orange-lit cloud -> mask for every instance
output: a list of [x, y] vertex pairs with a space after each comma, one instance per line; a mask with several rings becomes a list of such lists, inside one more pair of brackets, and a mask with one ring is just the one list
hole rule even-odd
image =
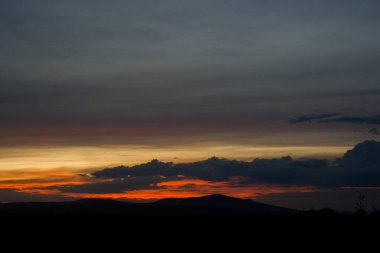
[[[186, 189], [180, 188], [178, 182], [174, 182], [175, 187], [167, 187], [166, 189], [142, 190], [131, 191], [123, 193], [101, 194], [89, 194], [65, 193], [65, 196], [76, 198], [104, 198], [138, 200], [151, 200], [165, 198], [172, 198], [195, 197], [213, 194], [222, 194], [242, 198], [254, 198], [263, 195], [275, 193], [300, 192], [311, 192], [319, 190], [313, 187], [280, 186], [270, 185], [250, 186], [234, 188], [226, 186], [222, 183], [213, 183], [199, 182], [190, 189]], [[182, 186], [187, 184], [190, 182], [183, 182]], [[170, 181], [168, 185], [171, 185]]]
[[[27, 181], [29, 180], [11, 181], [0, 181], [0, 189], [12, 189], [19, 192], [43, 195], [53, 195], [72, 198], [105, 198], [133, 200], [151, 200], [165, 198], [171, 198], [194, 197], [217, 193], [244, 198], [253, 198], [257, 196], [273, 193], [294, 192], [308, 192], [318, 190], [313, 187], [305, 187], [273, 185], [255, 184], [242, 187], [231, 187], [230, 182], [213, 182], [195, 179], [187, 179], [162, 182], [157, 184], [159, 189], [134, 190], [120, 193], [99, 194], [77, 193], [64, 193], [55, 187], [64, 186], [83, 185], [94, 181], [94, 179], [83, 177], [79, 177], [74, 175], [68, 176], [66, 174], [60, 179], [48, 180], [48, 177], [41, 178], [37, 180]], [[48, 173], [43, 176], [48, 176], [52, 173]]]
[[[149, 162], [131, 166], [119, 166], [102, 169], [96, 169], [81, 171], [60, 169], [52, 170], [47, 169], [31, 170], [7, 170], [1, 172], [0, 189], [9, 189], [19, 192], [45, 196], [54, 195], [69, 198], [105, 198], [128, 199], [156, 199], [170, 197], [180, 197], [199, 196], [211, 194], [222, 194], [244, 198], [256, 198], [264, 195], [300, 192], [309, 192], [318, 191], [324, 188], [370, 187], [372, 189], [379, 186], [376, 176], [372, 171], [377, 170], [379, 162], [376, 150], [380, 150], [380, 143], [373, 141], [367, 141], [357, 145], [344, 156], [334, 163], [330, 163], [326, 160], [314, 159], [307, 159], [299, 160], [288, 157], [273, 159], [256, 159], [252, 161], [240, 161], [214, 157], [204, 160], [193, 162], [183, 163], [163, 162], [155, 159]], [[369, 152], [371, 156], [362, 156]], [[372, 170], [368, 175], [368, 168]], [[352, 177], [353, 173], [358, 177]]]

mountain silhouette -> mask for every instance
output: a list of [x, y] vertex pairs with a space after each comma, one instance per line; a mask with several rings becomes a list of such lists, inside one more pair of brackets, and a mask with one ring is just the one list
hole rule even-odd
[[67, 214], [71, 215], [80, 214], [112, 214], [127, 215], [131, 214], [154, 215], [200, 215], [205, 214], [209, 215], [218, 214], [289, 214], [296, 211], [286, 208], [273, 206], [249, 200], [242, 199], [221, 195], [209, 195], [209, 196], [189, 198], [170, 198], [164, 199], [151, 203], [131, 203], [105, 199], [83, 199], [74, 201], [62, 202], [45, 202], [23, 203], [14, 203], [0, 204], [0, 215], [63, 215]]
[[63, 233], [78, 233], [77, 238], [81, 238], [84, 234], [105, 231], [107, 235], [112, 231], [124, 236], [129, 233], [142, 235], [149, 234], [155, 237], [164, 236], [167, 241], [167, 231], [180, 236], [195, 231], [198, 236], [201, 232], [203, 238], [209, 238], [211, 234], [234, 234], [244, 231], [244, 235], [249, 235], [248, 243], [255, 231], [268, 235], [276, 231], [283, 231], [280, 236], [295, 235], [288, 231], [308, 231], [311, 227], [313, 231], [321, 231], [331, 227], [338, 228], [342, 231], [352, 231], [353, 228], [374, 223], [372, 228], [380, 224], [378, 216], [358, 217], [356, 215], [338, 214], [331, 210], [298, 211], [269, 205], [245, 199], [240, 199], [222, 195], [209, 195], [209, 196], [189, 198], [169, 198], [150, 203], [131, 203], [105, 199], [82, 199], [74, 201], [60, 202], [8, 203], [0, 204], [0, 225], [4, 232], [14, 229], [16, 235], [21, 230], [29, 229], [29, 234], [35, 234], [36, 229], [40, 229], [49, 235], [57, 236], [57, 231]]
[[240, 211], [248, 213], [290, 213], [295, 211], [287, 208], [274, 206], [261, 203], [248, 199], [244, 199], [236, 198], [228, 196], [216, 194], [217, 195], [210, 195], [201, 197], [185, 198], [178, 198], [180, 199], [172, 198], [163, 199], [155, 203], [162, 205], [170, 206], [174, 206], [191, 207], [206, 210], [206, 209], [218, 211]]

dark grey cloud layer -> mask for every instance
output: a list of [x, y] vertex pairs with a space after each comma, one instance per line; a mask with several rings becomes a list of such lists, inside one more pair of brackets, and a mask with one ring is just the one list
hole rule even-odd
[[371, 113], [378, 104], [380, 75], [378, 70], [380, 65], [379, 1], [370, 0], [356, 1], [352, 0], [310, 1], [292, 0], [254, 1], [172, 0], [91, 1], [81, 0], [53, 1], [41, 0], [1, 0], [0, 8], [0, 121], [11, 124], [30, 123], [73, 123], [107, 121], [145, 122], [170, 121], [176, 123], [200, 122], [220, 120], [251, 123], [274, 122], [286, 119], [289, 114], [296, 114], [303, 110], [336, 110], [343, 107], [355, 107], [359, 100], [362, 107]]
[[377, 116], [353, 116], [339, 117], [331, 119], [322, 120], [319, 122], [327, 123], [331, 122], [332, 123], [336, 122], [337, 123], [357, 123], [376, 124], [380, 124], [380, 115], [375, 115]]
[[[362, 116], [347, 116], [342, 113], [338, 113], [333, 112], [333, 113], [308, 114], [295, 117], [289, 119], [289, 123], [296, 124], [308, 122], [309, 124], [314, 122], [319, 123], [334, 123], [345, 124], [356, 125], [360, 124], [373, 125], [380, 125], [380, 115], [370, 116], [366, 115]], [[380, 133], [376, 127], [375, 127], [368, 130], [368, 133], [372, 135], [378, 136]]]
[[88, 193], [112, 193], [143, 189], [157, 189], [157, 183], [174, 180], [189, 179], [199, 179], [214, 182], [229, 182], [231, 187], [248, 185], [256, 183], [326, 187], [380, 187], [380, 142], [372, 141], [367, 141], [357, 145], [351, 150], [347, 151], [345, 155], [331, 164], [326, 160], [294, 160], [290, 157], [285, 157], [278, 159], [256, 159], [250, 162], [213, 158], [204, 161], [180, 164], [166, 163], [155, 160], [151, 162], [130, 167], [121, 166], [93, 172], [92, 176], [98, 179], [108, 179], [108, 182], [59, 187], [63, 192]]
[[292, 123], [303, 123], [308, 122], [310, 123], [317, 120], [323, 120], [321, 119], [331, 118], [340, 115], [340, 113], [323, 113], [321, 114], [308, 114], [299, 116], [289, 119], [289, 122]]
[[[137, 177], [129, 178], [113, 179], [112, 181], [80, 185], [68, 186], [63, 186], [59, 188], [62, 192], [77, 193], [105, 194], [108, 193], [120, 193], [132, 190], [151, 189], [159, 189], [159, 187], [155, 184], [166, 181], [167, 179], [154, 176], [151, 177]], [[55, 186], [51, 188], [56, 188]]]
[[62, 196], [59, 194], [54, 195], [54, 194], [49, 195], [33, 193], [21, 192], [14, 189], [1, 188], [0, 191], [0, 205], [1, 203], [14, 202], [35, 202], [56, 201], [65, 201], [72, 200], [71, 198]]
[[366, 124], [370, 124], [375, 125], [380, 124], [380, 115], [368, 116], [348, 116], [342, 115], [342, 113], [333, 112], [331, 113], [309, 114], [302, 115], [295, 117], [289, 119], [289, 123], [303, 123], [307, 122], [312, 123], [312, 122], [325, 123], [347, 123]]

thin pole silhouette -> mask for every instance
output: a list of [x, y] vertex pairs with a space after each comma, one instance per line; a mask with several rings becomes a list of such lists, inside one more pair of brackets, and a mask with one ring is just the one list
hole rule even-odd
[[364, 210], [364, 201], [366, 197], [366, 196], [361, 193], [361, 191], [357, 190], [356, 192], [359, 194], [358, 199], [358, 203], [356, 204], [356, 208], [357, 212], [363, 212]]

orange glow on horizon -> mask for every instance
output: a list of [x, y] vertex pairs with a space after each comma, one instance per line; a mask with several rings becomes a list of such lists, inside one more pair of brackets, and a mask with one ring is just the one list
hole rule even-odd
[[66, 193], [62, 192], [58, 189], [54, 189], [54, 187], [65, 186], [70, 186], [81, 185], [89, 183], [103, 182], [108, 180], [94, 180], [93, 178], [79, 177], [75, 180], [70, 177], [64, 177], [60, 180], [46, 181], [37, 182], [39, 181], [6, 181], [0, 182], [0, 188], [12, 189], [19, 192], [43, 195], [53, 195], [76, 199], [83, 198], [101, 198], [110, 199], [133, 200], [153, 200], [165, 198], [176, 198], [197, 197], [212, 194], [222, 194], [242, 198], [254, 198], [258, 196], [274, 193], [297, 192], [310, 192], [319, 190], [314, 187], [287, 186], [279, 185], [256, 184], [252, 184], [241, 186], [233, 186], [235, 179], [230, 182], [213, 182], [196, 179], [186, 179], [161, 182], [157, 184], [158, 189], [135, 190], [118, 193], [97, 194], [81, 193]]
[[66, 193], [65, 196], [75, 198], [98, 198], [113, 199], [136, 200], [153, 200], [167, 198], [177, 198], [198, 197], [213, 194], [221, 194], [241, 198], [253, 198], [264, 195], [275, 193], [300, 192], [313, 192], [318, 190], [314, 187], [292, 187], [270, 186], [266, 186], [250, 187], [252, 186], [234, 188], [224, 187], [216, 187], [213, 184], [190, 190], [184, 190], [176, 188], [172, 189], [166, 189], [138, 190], [121, 193], [99, 194], [90, 194]]
[[55, 173], [70, 171], [85, 171], [91, 169], [92, 171], [108, 167], [123, 165], [134, 165], [148, 162], [154, 158], [166, 162], [173, 162], [178, 163], [199, 161], [207, 159], [214, 156], [242, 160], [251, 160], [257, 158], [270, 158], [286, 156], [290, 155], [295, 158], [300, 157], [312, 157], [317, 155], [321, 157], [333, 157], [343, 153], [348, 149], [347, 147], [305, 146], [297, 146], [287, 147], [239, 145], [214, 145], [210, 144], [201, 146], [175, 147], [168, 148], [141, 146], [122, 146], [76, 147], [47, 147], [19, 148], [9, 148], [2, 150], [0, 146], [0, 152], [5, 153], [0, 159], [0, 180], [4, 180], [14, 178], [20, 179], [22, 173], [37, 173], [40, 171], [56, 171]]

